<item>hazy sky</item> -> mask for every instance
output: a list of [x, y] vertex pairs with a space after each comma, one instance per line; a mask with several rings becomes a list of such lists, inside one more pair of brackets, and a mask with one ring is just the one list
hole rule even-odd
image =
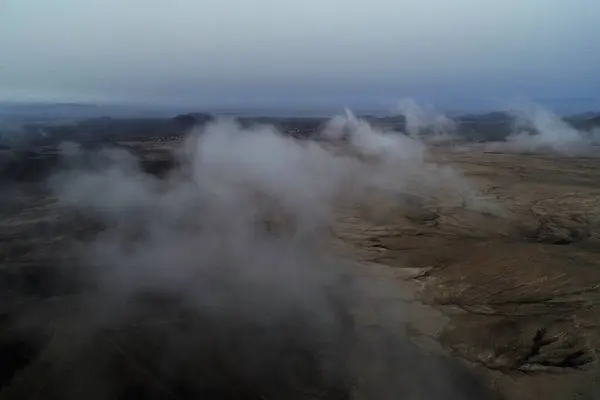
[[600, 87], [600, 0], [586, 0], [0, 0], [0, 97], [95, 98], [176, 102], [245, 101], [328, 101], [332, 99], [375, 101], [409, 95], [449, 103], [488, 96], [502, 98], [510, 96], [591, 98], [596, 96]]

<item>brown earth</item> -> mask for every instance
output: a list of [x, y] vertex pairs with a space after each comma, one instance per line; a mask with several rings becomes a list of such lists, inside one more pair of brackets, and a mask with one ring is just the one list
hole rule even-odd
[[[562, 157], [558, 155], [488, 153], [475, 149], [460, 151], [438, 148], [434, 160], [443, 160], [466, 175], [481, 195], [481, 200], [494, 206], [492, 210], [472, 211], [457, 202], [445, 202], [443, 198], [389, 214], [370, 225], [356, 219], [345, 225], [343, 236], [352, 239], [361, 252], [364, 261], [377, 263], [381, 272], [391, 279], [415, 281], [421, 285], [416, 297], [444, 314], [449, 319], [443, 328], [416, 328], [417, 335], [433, 336], [446, 351], [487, 375], [491, 386], [508, 399], [594, 399], [600, 397], [600, 372], [596, 355], [600, 345], [600, 181], [600, 157]], [[422, 325], [437, 318], [422, 311], [409, 319], [409, 325]]]

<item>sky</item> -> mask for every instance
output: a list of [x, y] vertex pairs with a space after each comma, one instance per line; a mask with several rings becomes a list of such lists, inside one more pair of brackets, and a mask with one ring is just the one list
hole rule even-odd
[[597, 101], [600, 85], [600, 23], [600, 0], [587, 0], [47, 0], [0, 0], [0, 99], [135, 101], [178, 104], [227, 104], [282, 105], [355, 103], [386, 104], [399, 98], [412, 97], [447, 107], [466, 107], [518, 97], [558, 102], [566, 100], [581, 104]]

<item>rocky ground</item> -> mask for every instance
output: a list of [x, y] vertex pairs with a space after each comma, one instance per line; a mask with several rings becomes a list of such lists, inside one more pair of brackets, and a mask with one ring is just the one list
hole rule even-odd
[[[596, 399], [600, 394], [600, 372], [596, 357], [600, 344], [600, 218], [600, 157], [565, 157], [554, 154], [511, 154], [485, 151], [475, 146], [467, 150], [438, 146], [430, 157], [451, 165], [469, 178], [478, 197], [468, 200], [483, 207], [466, 206], [464, 199], [441, 196], [422, 198], [417, 194], [401, 206], [382, 213], [361, 207], [342, 211], [334, 231], [333, 243], [359, 267], [359, 274], [382, 295], [372, 308], [355, 310], [362, 330], [386, 320], [398, 332], [406, 332], [421, 353], [465, 369], [457, 379], [469, 386], [475, 380], [502, 398], [520, 400], [539, 399]], [[74, 242], [101, 229], [83, 216], [61, 214], [55, 203], [38, 184], [6, 185], [0, 222], [1, 305], [0, 312], [0, 398], [52, 398], [54, 380], [46, 377], [48, 362], [72, 339], [50, 327], [61, 326], [58, 315], [77, 315], [78, 302], [70, 302], [70, 296], [79, 296], [80, 290], [72, 272], [71, 250]], [[155, 380], [158, 373], [144, 357], [144, 346], [158, 346], [139, 331], [117, 331], [97, 345], [93, 353], [85, 343], [76, 344], [85, 350], [79, 357], [97, 358], [99, 354], [120, 353], [128, 334], [142, 339], [114, 365], [114, 376], [127, 380], [127, 374], [146, 375], [124, 396], [149, 395], [140, 387], [149, 386], [155, 398], [185, 398], [183, 392]], [[148, 172], [159, 173], [173, 164], [164, 158], [166, 144], [143, 144], [134, 142], [121, 144], [144, 156]], [[412, 369], [422, 370], [413, 383], [425, 387], [442, 380], [431, 363], [414, 361]], [[47, 318], [46, 331], [33, 332], [24, 328], [30, 322], [24, 315], [36, 320]], [[352, 398], [348, 393], [304, 394], [295, 398]], [[441, 398], [446, 387], [440, 383], [438, 391], [421, 396], [413, 390], [410, 398]], [[458, 398], [490, 398], [485, 388], [477, 388]], [[390, 371], [363, 379], [378, 382], [397, 379]], [[246, 396], [242, 388], [233, 398], [267, 398]], [[77, 368], [77, 362], [64, 361], [68, 368]], [[117, 362], [99, 358], [99, 364]], [[407, 362], [391, 356], [391, 362]]]
[[594, 157], [564, 157], [554, 154], [515, 154], [487, 153], [481, 149], [474, 148], [463, 153], [440, 148], [437, 155], [468, 176], [484, 200], [498, 206], [493, 212], [470, 211], [458, 203], [445, 202], [443, 198], [420, 206], [420, 212], [411, 211], [385, 216], [385, 223], [367, 225], [355, 220], [343, 229], [363, 252], [364, 261], [376, 263], [382, 276], [418, 283], [417, 298], [445, 316], [447, 323], [433, 312], [423, 312], [422, 305], [409, 319], [417, 336], [432, 336], [446, 351], [487, 375], [491, 386], [507, 399], [593, 399], [600, 395], [600, 377], [596, 354], [600, 344], [600, 265], [598, 260], [599, 236], [600, 188], [599, 159]]

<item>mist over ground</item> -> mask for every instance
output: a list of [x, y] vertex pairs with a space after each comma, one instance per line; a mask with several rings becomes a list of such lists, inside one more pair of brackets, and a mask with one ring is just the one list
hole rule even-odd
[[509, 110], [509, 114], [513, 120], [513, 131], [506, 139], [504, 143], [489, 143], [487, 147], [491, 150], [496, 150], [514, 152], [534, 152], [547, 151], [574, 155], [583, 154], [592, 150], [598, 143], [600, 129], [596, 126], [586, 129], [580, 129], [562, 118], [537, 104], [531, 103], [525, 103]]
[[[114, 398], [124, 396], [155, 398], [310, 399], [383, 398], [479, 399], [483, 392], [481, 383], [461, 366], [437, 354], [430, 354], [413, 345], [393, 318], [374, 315], [378, 328], [369, 327], [356, 315], [377, 308], [376, 298], [394, 287], [373, 287], [360, 279], [353, 256], [334, 250], [332, 230], [340, 213], [369, 205], [368, 199], [375, 195], [391, 198], [395, 209], [412, 195], [434, 196], [441, 191], [464, 197], [476, 195], [459, 172], [426, 161], [427, 145], [417, 137], [399, 135], [375, 128], [350, 112], [332, 119], [323, 128], [321, 141], [298, 140], [263, 124], [246, 128], [231, 120], [217, 120], [191, 133], [175, 153], [179, 166], [160, 179], [143, 171], [135, 157], [122, 149], [108, 148], [91, 151], [66, 142], [61, 148], [62, 168], [48, 181], [63, 211], [80, 218], [80, 223], [101, 226], [99, 233], [83, 238], [71, 249], [77, 260], [77, 277], [87, 289], [56, 317], [51, 317], [57, 311], [23, 316], [22, 328], [54, 333], [40, 365], [32, 368], [3, 392], [9, 398]], [[31, 394], [27, 377], [39, 376], [39, 395]], [[402, 305], [393, 314], [402, 317]]]
[[[201, 125], [221, 116], [237, 119], [244, 125], [259, 123], [273, 124], [281, 131], [297, 130], [302, 135], [309, 136], [317, 132], [330, 116], [343, 111], [343, 108], [324, 109], [312, 112], [292, 109], [282, 114], [276, 108], [270, 109], [214, 111], [197, 106], [179, 107], [119, 106], [83, 104], [24, 104], [0, 105], [0, 147], [29, 148], [42, 145], [55, 145], [62, 141], [91, 141], [135, 139], [140, 140], [156, 137], [183, 136], [193, 124]], [[597, 113], [591, 112], [580, 114], [555, 114], [552, 109], [530, 101], [508, 102], [509, 106], [498, 107], [496, 111], [473, 113], [457, 113], [434, 107], [431, 103], [424, 103], [411, 98], [403, 98], [375, 111], [358, 107], [348, 107], [363, 119], [379, 128], [390, 129], [412, 135], [419, 134], [428, 136], [428, 140], [446, 142], [458, 139], [469, 142], [504, 141], [509, 135], [513, 141], [520, 133], [533, 133], [564, 130], [564, 134], [551, 134], [544, 142], [566, 141], [569, 129], [582, 130], [582, 139], [589, 139], [590, 135], [586, 133], [600, 126]], [[535, 140], [540, 142], [541, 136]]]
[[[334, 246], [338, 220], [357, 213], [384, 221], [392, 214], [416, 212], [419, 202], [436, 201], [490, 218], [502, 217], [506, 211], [487, 196], [483, 196], [459, 170], [432, 160], [431, 153], [441, 143], [457, 151], [469, 143], [468, 129], [480, 123], [474, 116], [456, 119], [409, 99], [402, 100], [391, 118], [357, 117], [351, 110], [327, 120], [297, 120], [222, 118], [201, 114], [182, 115], [159, 126], [184, 130], [159, 175], [153, 172], [119, 141], [61, 142], [55, 166], [45, 168], [52, 194], [64, 218], [85, 233], [65, 251], [73, 266], [67, 273], [76, 276], [77, 293], [58, 297], [40, 310], [27, 311], [19, 321], [20, 329], [48, 346], [38, 361], [1, 392], [9, 398], [113, 398], [126, 395], [148, 398], [385, 398], [487, 398], [480, 380], [462, 365], [436, 353], [429, 353], [412, 343], [399, 320], [412, 311], [400, 302], [390, 314], [375, 314], [380, 297], [398, 290], [394, 285], [373, 285], [361, 278], [361, 268], [352, 255]], [[560, 118], [532, 104], [492, 118], [507, 118], [508, 134], [500, 141], [483, 143], [484, 151], [521, 152], [551, 151], [574, 156], [594, 149], [594, 128]], [[31, 379], [39, 379], [41, 388], [35, 397], [30, 390]], [[357, 316], [372, 313], [376, 329]], [[309, 126], [306, 134], [297, 126]]]
[[399, 0], [251, 0], [127, 0], [5, 0], [0, 15], [0, 399], [192, 399], [271, 400], [470, 399], [551, 400], [600, 398], [600, 303], [600, 172], [598, 168], [600, 132], [600, 32], [598, 0], [528, 0], [479, 1]]

